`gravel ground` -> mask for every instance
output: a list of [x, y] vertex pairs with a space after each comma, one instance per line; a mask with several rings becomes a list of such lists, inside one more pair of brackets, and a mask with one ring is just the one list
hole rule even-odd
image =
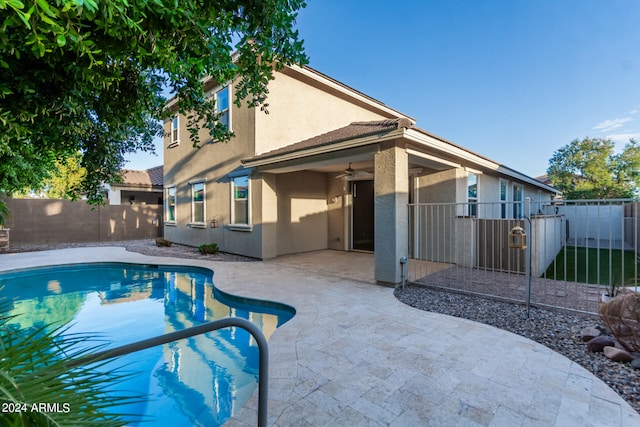
[[636, 410], [640, 413], [640, 371], [635, 369], [628, 363], [614, 362], [605, 357], [603, 353], [592, 353], [587, 350], [586, 344], [581, 339], [581, 331], [588, 327], [604, 328], [604, 324], [597, 317], [531, 307], [529, 319], [526, 315], [526, 306], [457, 293], [438, 290], [424, 286], [410, 285], [395, 290], [395, 295], [401, 302], [422, 310], [455, 316], [490, 325], [515, 333], [540, 343], [572, 360], [591, 372], [610, 386]]
[[129, 251], [151, 256], [161, 256], [192, 259], [205, 259], [213, 261], [222, 261], [245, 262], [256, 261], [256, 259], [244, 256], [221, 252], [203, 255], [198, 252], [197, 248], [173, 243], [171, 247], [158, 247], [153, 239], [146, 239], [144, 240], [135, 240], [111, 242], [92, 242], [72, 243], [50, 244], [28, 245], [11, 245], [8, 252], [26, 252], [81, 247], [88, 247], [107, 246], [124, 247]]

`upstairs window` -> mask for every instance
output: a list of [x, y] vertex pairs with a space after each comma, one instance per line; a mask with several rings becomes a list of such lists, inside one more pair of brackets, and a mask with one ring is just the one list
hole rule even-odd
[[230, 96], [230, 87], [226, 86], [215, 93], [216, 109], [219, 115], [218, 122], [222, 124], [229, 130], [231, 130], [231, 121], [229, 100]]
[[170, 141], [171, 145], [175, 145], [179, 144], [179, 116], [174, 116], [171, 122], [171, 126]]

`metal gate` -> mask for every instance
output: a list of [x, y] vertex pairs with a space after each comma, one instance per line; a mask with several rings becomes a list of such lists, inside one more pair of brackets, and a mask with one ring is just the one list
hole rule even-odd
[[[526, 302], [527, 273], [531, 275], [531, 304], [597, 314], [603, 294], [635, 289], [640, 283], [637, 276], [640, 268], [640, 201], [626, 200], [585, 200], [573, 201], [559, 200], [532, 203], [526, 199], [523, 207], [513, 206], [514, 202], [485, 203], [410, 204], [408, 213], [410, 232], [408, 281], [449, 289], [520, 302]], [[516, 225], [524, 228], [527, 235], [527, 248], [523, 250], [508, 248], [509, 233]], [[523, 212], [523, 218], [504, 218], [512, 212]]]

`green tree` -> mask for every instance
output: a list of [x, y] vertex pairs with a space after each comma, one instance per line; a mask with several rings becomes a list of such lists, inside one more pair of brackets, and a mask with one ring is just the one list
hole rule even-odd
[[[211, 1], [121, 0], [0, 0], [0, 192], [10, 193], [28, 188], [39, 188], [42, 182], [56, 167], [56, 162], [82, 152], [81, 165], [87, 170], [80, 186], [92, 204], [103, 200], [102, 183], [117, 182], [125, 154], [139, 150], [152, 150], [153, 137], [163, 134], [160, 120], [178, 112], [189, 113], [189, 129], [195, 146], [198, 129], [206, 127], [215, 139], [227, 141], [231, 136], [216, 120], [215, 102], [204, 94], [202, 81], [207, 75], [219, 82], [236, 81], [234, 103], [265, 108], [268, 83], [275, 71], [287, 64], [307, 62], [295, 25], [298, 10], [306, 5], [304, 0], [215, 0]], [[166, 93], [176, 95], [171, 111], [167, 108]]]
[[576, 139], [569, 144], [556, 151], [550, 160], [547, 171], [551, 184], [563, 192], [563, 196], [567, 199], [630, 198], [639, 196], [640, 182], [640, 146], [632, 138], [619, 154], [614, 153], [615, 143], [609, 139], [591, 138], [587, 137], [581, 140]]
[[55, 169], [51, 174], [50, 177], [45, 179], [43, 183], [44, 192], [48, 198], [77, 200], [81, 195], [82, 181], [86, 174], [86, 169], [81, 166], [82, 157], [80, 152], [61, 161], [55, 161], [54, 165]]

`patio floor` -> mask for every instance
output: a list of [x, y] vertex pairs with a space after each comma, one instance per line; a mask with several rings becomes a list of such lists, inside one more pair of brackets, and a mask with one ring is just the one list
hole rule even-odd
[[[456, 426], [640, 426], [640, 415], [603, 382], [575, 363], [543, 346], [518, 335], [463, 319], [417, 310], [397, 301], [391, 288], [372, 285], [372, 273], [360, 269], [374, 260], [370, 254], [324, 253], [329, 251], [284, 257], [271, 261], [246, 264], [147, 256], [112, 247], [98, 247], [0, 255], [0, 270], [74, 262], [120, 261], [204, 266], [213, 269], [215, 285], [226, 292], [284, 302], [297, 308], [296, 316], [276, 332], [270, 339], [269, 426], [349, 426], [360, 425], [383, 426]], [[250, 426], [256, 423], [257, 393], [227, 425]], [[342, 255], [339, 266], [331, 260], [334, 255]]]

